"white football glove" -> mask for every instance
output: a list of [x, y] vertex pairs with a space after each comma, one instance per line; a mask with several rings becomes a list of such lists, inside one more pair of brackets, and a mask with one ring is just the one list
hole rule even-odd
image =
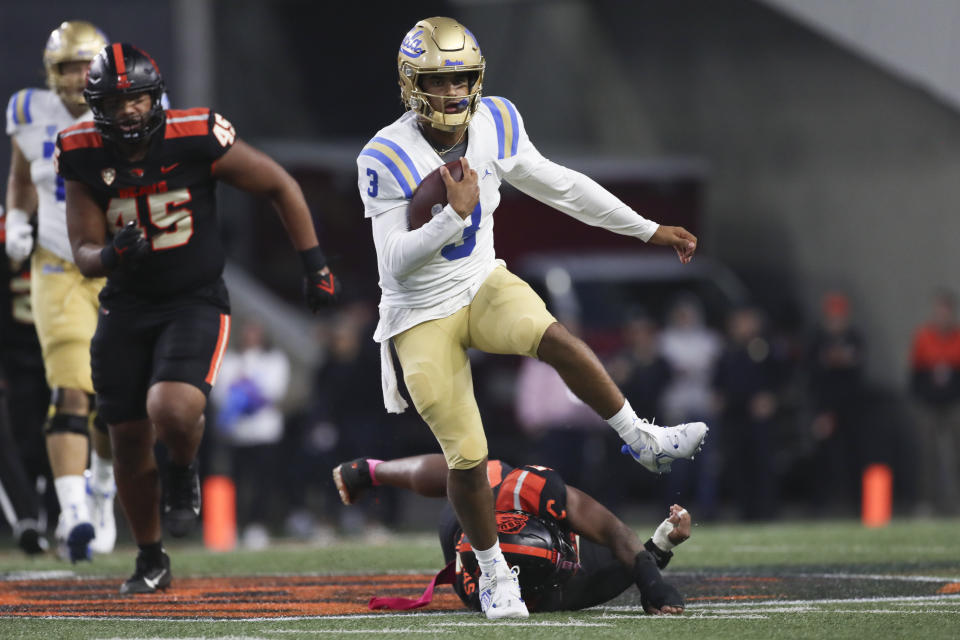
[[30, 221], [30, 214], [20, 209], [10, 209], [6, 216], [6, 254], [14, 262], [18, 263], [23, 261], [31, 254], [33, 247], [33, 230]]

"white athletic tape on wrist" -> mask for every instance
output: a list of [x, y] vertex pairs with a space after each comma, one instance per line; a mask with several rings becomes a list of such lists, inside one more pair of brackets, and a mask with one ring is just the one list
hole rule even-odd
[[673, 531], [674, 526], [668, 518], [663, 521], [657, 528], [652, 537], [653, 543], [661, 550], [665, 552], [673, 549], [676, 545], [669, 540], [668, 535]]

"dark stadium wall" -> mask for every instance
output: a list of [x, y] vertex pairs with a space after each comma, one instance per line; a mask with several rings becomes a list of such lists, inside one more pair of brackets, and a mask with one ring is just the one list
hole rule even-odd
[[[177, 86], [186, 86], [189, 64], [181, 62], [184, 8], [205, 7], [212, 15], [207, 36], [197, 49], [211, 51], [211, 103], [232, 118], [241, 136], [254, 141], [343, 142], [357, 147], [400, 113], [394, 66], [397, 43], [416, 19], [437, 14], [455, 15], [476, 33], [488, 62], [485, 94], [510, 96], [524, 115], [531, 138], [548, 156], [605, 155], [628, 158], [699, 157], [708, 166], [700, 250], [734, 267], [757, 291], [762, 301], [790, 316], [812, 316], [825, 289], [846, 288], [868, 340], [870, 377], [889, 388], [904, 388], [909, 332], [924, 318], [933, 288], [951, 284], [960, 268], [960, 255], [952, 248], [959, 231], [955, 213], [960, 177], [960, 115], [937, 99], [761, 4], [750, 0], [638, 0], [388, 3], [259, 2], [254, 0], [84, 2], [7, 0], [0, 5], [0, 84], [6, 97], [20, 87], [43, 85], [41, 54], [46, 36], [60, 18], [86, 17], [102, 26], [111, 38], [135, 41], [153, 54], [167, 77], [173, 103], [182, 106]], [[10, 147], [5, 135], [0, 143], [0, 170], [7, 174]]]
[[960, 257], [953, 247], [960, 230], [955, 213], [960, 179], [960, 114], [930, 95], [761, 4], [746, 0], [600, 1], [590, 2], [465, 4], [460, 17], [480, 37], [488, 62], [488, 91], [510, 96], [525, 115], [530, 135], [545, 152], [596, 151], [632, 157], [701, 156], [709, 166], [701, 250], [733, 266], [755, 289], [763, 301], [813, 320], [823, 291], [837, 286], [850, 292], [856, 319], [867, 334], [870, 378], [889, 388], [904, 389], [911, 330], [926, 317], [933, 288], [955, 283]]

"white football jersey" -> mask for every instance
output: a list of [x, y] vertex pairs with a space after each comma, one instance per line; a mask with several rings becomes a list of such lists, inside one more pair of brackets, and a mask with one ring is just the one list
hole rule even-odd
[[38, 244], [64, 259], [73, 262], [73, 257], [66, 226], [65, 197], [65, 187], [63, 179], [56, 174], [52, 160], [58, 131], [66, 128], [89, 116], [86, 112], [76, 119], [72, 116], [57, 94], [49, 90], [32, 88], [19, 91], [10, 98], [6, 113], [6, 132], [16, 143], [30, 165], [31, 178], [38, 195]]
[[[647, 241], [659, 225], [640, 216], [588, 177], [547, 160], [537, 150], [526, 133], [520, 113], [508, 99], [486, 96], [468, 126], [466, 158], [479, 177], [480, 203], [463, 223], [455, 228], [439, 215], [418, 230], [391, 231], [404, 234], [422, 234], [422, 238], [440, 238], [436, 250], [403, 275], [389, 267], [392, 263], [384, 254], [391, 238], [376, 238], [381, 291], [380, 320], [374, 339], [382, 341], [424, 321], [448, 316], [470, 303], [483, 281], [497, 265], [493, 243], [493, 214], [500, 201], [499, 188], [503, 180], [536, 199], [586, 223]], [[409, 111], [370, 140], [358, 156], [358, 185], [368, 219], [401, 208], [404, 212], [420, 180], [445, 163], [420, 131], [415, 112]], [[434, 233], [440, 229], [454, 229], [452, 238]]]

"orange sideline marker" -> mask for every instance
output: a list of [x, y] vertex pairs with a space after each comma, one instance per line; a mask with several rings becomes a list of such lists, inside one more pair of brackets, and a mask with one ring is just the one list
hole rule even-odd
[[885, 464], [872, 464], [864, 470], [862, 481], [862, 524], [867, 527], [883, 527], [889, 523], [892, 513], [892, 501], [893, 479], [892, 472], [889, 466]]
[[236, 520], [236, 490], [233, 480], [226, 476], [208, 476], [205, 480], [203, 486], [203, 532], [204, 544], [208, 549], [216, 551], [226, 551], [233, 550], [236, 546], [237, 539]]

